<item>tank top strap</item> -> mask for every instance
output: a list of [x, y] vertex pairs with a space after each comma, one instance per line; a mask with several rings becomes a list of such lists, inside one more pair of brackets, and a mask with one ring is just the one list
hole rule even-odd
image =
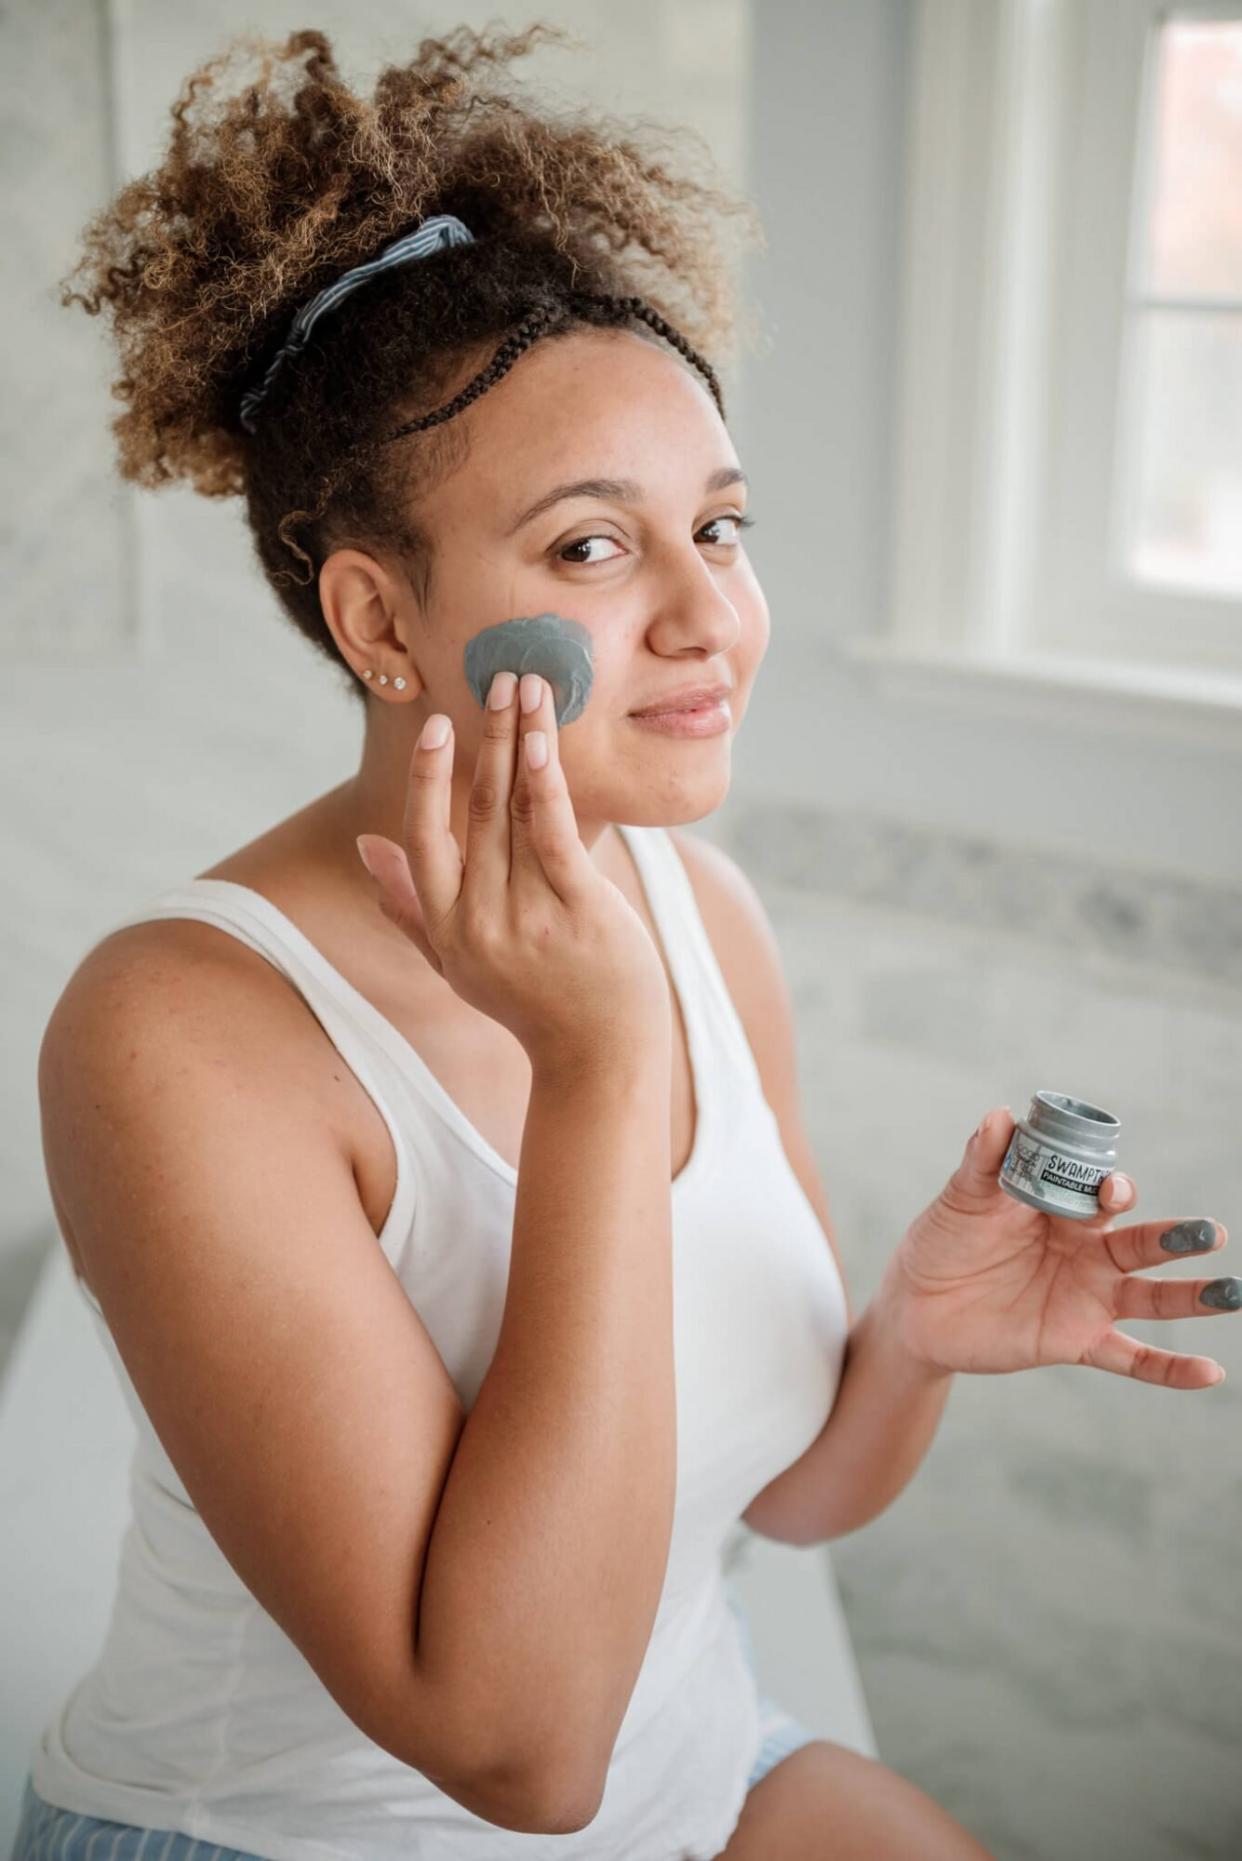
[[109, 925], [100, 937], [136, 924], [161, 919], [193, 919], [216, 926], [261, 955], [296, 988], [377, 1109], [389, 1133], [396, 1157], [396, 1188], [380, 1237], [385, 1252], [392, 1260], [406, 1235], [414, 1211], [415, 1187], [413, 1161], [388, 1096], [380, 1083], [385, 1058], [353, 1004], [346, 986], [324, 956], [270, 900], [250, 887], [219, 879], [192, 878], [163, 891]]
[[686, 866], [667, 827], [638, 827], [617, 823], [637, 866], [651, 913], [656, 924], [680, 1002], [697, 1078], [704, 1082], [731, 1082], [763, 1100], [762, 1082], [746, 1032], [737, 1012], [705, 926]]

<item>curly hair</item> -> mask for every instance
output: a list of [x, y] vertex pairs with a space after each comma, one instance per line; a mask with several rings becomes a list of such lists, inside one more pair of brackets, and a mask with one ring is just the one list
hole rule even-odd
[[[704, 377], [723, 416], [719, 380], [697, 345], [734, 352], [740, 324], [750, 339], [756, 325], [737, 310], [728, 232], [737, 221], [747, 241], [765, 243], [753, 203], [670, 168], [611, 119], [528, 109], [478, 72], [525, 54], [541, 39], [570, 36], [541, 22], [517, 34], [460, 27], [442, 39], [423, 39], [410, 63], [383, 67], [368, 100], [342, 82], [326, 35], [304, 29], [282, 43], [245, 34], [189, 76], [171, 110], [173, 128], [161, 167], [128, 183], [82, 233], [82, 257], [61, 284], [61, 303], [109, 313], [123, 371], [110, 390], [126, 407], [113, 421], [121, 477], [151, 489], [180, 478], [208, 497], [242, 495], [260, 567], [295, 626], [340, 669], [344, 665], [318, 600], [318, 567], [337, 546], [391, 552], [426, 596], [435, 544], [413, 513], [417, 498], [465, 455], [462, 431], [443, 424], [501, 378], [532, 342], [585, 327], [644, 325], [674, 346]], [[475, 239], [375, 275], [319, 321], [296, 362], [278, 370], [252, 433], [241, 423], [241, 397], [263, 377], [297, 310], [326, 285], [435, 213], [460, 217]], [[233, 61], [256, 58], [251, 82], [225, 84]], [[349, 688], [365, 703], [368, 690], [346, 668]]]

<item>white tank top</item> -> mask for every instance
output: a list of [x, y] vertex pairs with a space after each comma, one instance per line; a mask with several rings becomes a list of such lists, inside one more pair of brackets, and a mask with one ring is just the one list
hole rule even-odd
[[[663, 1592], [642, 1667], [616, 1741], [600, 1811], [586, 1828], [553, 1838], [564, 1861], [709, 1861], [723, 1850], [740, 1814], [758, 1741], [757, 1693], [725, 1591], [721, 1551], [751, 1498], [815, 1440], [835, 1402], [848, 1326], [844, 1293], [829, 1242], [790, 1165], [678, 850], [665, 828], [623, 826], [668, 963], [685, 1022], [698, 1116], [692, 1155], [671, 1188], [678, 1457], [675, 1515]], [[79, 1281], [138, 1429], [113, 1609], [101, 1654], [44, 1731], [32, 1759], [32, 1783], [46, 1800], [79, 1813], [169, 1830], [280, 1861], [501, 1861], [551, 1852], [552, 1838], [490, 1825], [368, 1739], [340, 1709], [294, 1644], [243, 1585], [214, 1543], [145, 1414], [98, 1305]], [[266, 897], [232, 881], [191, 878], [112, 927], [159, 918], [196, 918], [222, 928], [265, 956], [300, 992], [384, 1119], [397, 1154], [395, 1197], [378, 1238], [469, 1411], [495, 1352], [505, 1299], [517, 1174], [468, 1120], [408, 1042]]]

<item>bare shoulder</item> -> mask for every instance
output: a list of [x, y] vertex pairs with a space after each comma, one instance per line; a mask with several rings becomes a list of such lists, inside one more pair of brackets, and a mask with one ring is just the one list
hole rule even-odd
[[323, 1030], [296, 989], [262, 954], [213, 925], [189, 919], [150, 919], [110, 933], [88, 951], [65, 985], [44, 1031], [40, 1061], [100, 1054], [119, 1066], [138, 1040], [169, 1052], [183, 1042], [215, 1047], [222, 1060], [244, 1060], [248, 1054], [263, 1053], [266, 1066], [286, 1067], [305, 1090], [322, 1088], [321, 1075], [305, 1068], [308, 1057], [334, 1051]]
[[780, 949], [765, 908], [755, 886], [731, 855], [708, 839], [679, 830], [669, 830], [683, 861], [712, 946], [764, 1077], [765, 1089], [770, 1085], [779, 1092], [788, 1089], [789, 1081], [775, 1075], [789, 1056], [778, 1053], [766, 1037], [775, 1017], [792, 1039], [792, 1014]]
[[330, 1142], [352, 1158], [359, 1087], [298, 991], [266, 958], [219, 928], [191, 919], [155, 919], [124, 927], [94, 944], [71, 974], [45, 1026], [38, 1055], [38, 1085], [46, 1178], [59, 1224], [79, 1278], [87, 1278], [69, 1214], [80, 1121], [98, 1113], [106, 1118], [122, 1099], [149, 1089], [166, 1091], [181, 1070], [213, 1081], [222, 1113], [244, 1087], [280, 1105], [287, 1141], [318, 1148]]
[[683, 828], [667, 830], [685, 864], [700, 903], [719, 906], [730, 902], [755, 915], [766, 925], [766, 914], [754, 884], [735, 859], [721, 847], [706, 837]]

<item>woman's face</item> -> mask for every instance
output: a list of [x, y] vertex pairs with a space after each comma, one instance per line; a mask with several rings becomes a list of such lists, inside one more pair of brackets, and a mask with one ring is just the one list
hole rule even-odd
[[[744, 549], [738, 520], [746, 511], [746, 492], [732, 443], [704, 382], [656, 342], [623, 330], [591, 330], [537, 343], [461, 417], [470, 424], [468, 457], [441, 485], [418, 501], [417, 517], [436, 545], [425, 610], [409, 592], [393, 620], [408, 657], [406, 703], [384, 705], [386, 736], [403, 720], [401, 781], [418, 731], [433, 710], [449, 714], [455, 726], [454, 785], [468, 791], [484, 717], [465, 674], [465, 648], [477, 634], [507, 620], [550, 612], [579, 622], [591, 635], [594, 680], [584, 711], [560, 731], [560, 754], [579, 823], [671, 824], [702, 818], [720, 805], [728, 790], [732, 734], [741, 720], [770, 633], [767, 606]], [[630, 716], [688, 684], [727, 684], [731, 729], [710, 737], [672, 736], [638, 723]], [[548, 502], [559, 487], [589, 480], [615, 483]]]

